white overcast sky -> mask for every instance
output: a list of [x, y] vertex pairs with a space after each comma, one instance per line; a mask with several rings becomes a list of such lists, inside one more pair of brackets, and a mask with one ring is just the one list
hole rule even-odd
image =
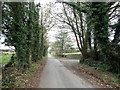
[[[48, 36], [50, 36], [48, 38], [50, 42], [54, 42], [55, 40], [54, 36], [56, 35], [57, 31], [56, 29], [58, 28], [54, 28], [48, 32]], [[6, 45], [1, 43], [4, 42], [5, 38], [4, 36], [0, 36], [0, 49], [8, 49], [13, 48], [14, 50], [14, 47], [12, 47], [4, 46]], [[35, 3], [39, 3], [44, 6], [45, 5], [51, 2], [54, 3], [57, 1], [55, 0], [35, 0]]]
[[[58, 28], [52, 28], [48, 33], [49, 38], [48, 36], [48, 38], [50, 42], [54, 42], [55, 40], [55, 36], [56, 36], [58, 32]], [[35, 3], [39, 3], [39, 2], [43, 5], [45, 5], [51, 2], [54, 3], [58, 0], [35, 0]], [[11, 47], [6, 46], [3, 44], [2, 43], [1, 45], [2, 41], [3, 43], [5, 38], [4, 37], [0, 37], [0, 44], [0, 49], [9, 49]], [[59, 7], [59, 6], [58, 5], [58, 7]], [[59, 13], [59, 10], [58, 11]], [[112, 37], [111, 36], [111, 38], [112, 38]]]
[[42, 4], [46, 4], [52, 2], [56, 2], [56, 0], [35, 0], [35, 3], [39, 3], [40, 2]]

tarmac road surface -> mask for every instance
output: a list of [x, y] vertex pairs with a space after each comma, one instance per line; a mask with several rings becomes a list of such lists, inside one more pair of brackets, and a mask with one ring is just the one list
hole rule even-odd
[[53, 57], [49, 54], [48, 57], [48, 59], [44, 69], [43, 70], [41, 77], [40, 83], [39, 86], [41, 88], [96, 88], [92, 86], [93, 85], [83, 79], [79, 77], [74, 74], [69, 70], [65, 67], [64, 66], [61, 62]]

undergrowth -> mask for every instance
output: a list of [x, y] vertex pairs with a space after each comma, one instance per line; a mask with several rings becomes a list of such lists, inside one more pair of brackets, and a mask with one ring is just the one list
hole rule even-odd
[[[108, 71], [111, 69], [111, 65], [108, 65], [107, 63], [100, 61], [95, 61], [90, 59], [86, 59], [84, 60], [80, 60], [80, 64], [84, 64], [93, 68], [97, 70], [101, 70], [103, 72], [108, 72], [109, 74], [109, 76], [107, 78], [108, 81], [110, 78], [111, 76], [112, 78], [111, 79], [110, 82], [114, 84], [115, 83], [116, 84], [120, 84], [120, 74], [118, 74], [110, 72]], [[105, 78], [105, 77], [104, 76], [104, 78]]]
[[44, 60], [44, 57], [43, 59], [38, 61], [39, 62], [32, 62], [31, 67], [27, 69], [23, 72], [18, 71], [16, 67], [13, 67], [15, 66], [9, 67], [4, 69], [2, 75], [3, 73], [2, 80], [2, 88], [18, 88], [22, 86], [26, 86], [24, 85], [28, 84], [28, 80], [30, 79], [32, 75], [36, 70], [39, 66], [38, 64], [40, 64], [38, 63]]

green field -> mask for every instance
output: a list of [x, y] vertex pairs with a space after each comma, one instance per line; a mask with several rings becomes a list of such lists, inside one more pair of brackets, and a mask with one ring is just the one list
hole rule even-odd
[[9, 62], [12, 55], [13, 54], [15, 54], [15, 52], [10, 52], [0, 51], [0, 64], [7, 64]]
[[81, 52], [76, 52], [72, 53], [64, 53], [64, 55], [75, 54], [81, 54]]
[[7, 64], [9, 62], [12, 55], [10, 54], [6, 55], [2, 54], [4, 55], [0, 55], [0, 64]]
[[15, 54], [15, 52], [2, 52], [2, 54]]

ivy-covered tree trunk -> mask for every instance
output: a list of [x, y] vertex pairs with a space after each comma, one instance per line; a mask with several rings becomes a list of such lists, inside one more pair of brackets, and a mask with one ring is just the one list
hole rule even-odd
[[94, 9], [93, 12], [92, 19], [93, 17], [94, 23], [94, 37], [96, 38], [98, 45], [100, 53], [101, 59], [105, 61], [107, 60], [107, 55], [109, 43], [109, 40], [108, 35], [109, 37], [108, 30], [108, 19], [109, 21], [108, 12], [106, 7], [106, 3], [104, 2], [100, 3], [102, 2], [98, 3], [100, 2], [95, 2], [93, 3], [92, 4], [92, 8]]
[[[32, 61], [36, 61], [40, 59], [43, 55], [43, 53], [41, 57], [40, 58], [40, 54], [44, 52], [43, 50], [41, 51], [40, 52], [41, 45], [45, 44], [44, 45], [46, 46], [46, 44], [42, 43], [40, 42], [46, 38], [46, 37], [42, 36], [47, 32], [43, 32], [43, 30], [45, 30], [45, 26], [44, 29], [43, 27], [43, 26], [39, 24], [39, 19], [43, 19], [41, 18], [39, 18], [39, 11], [40, 5], [35, 5], [35, 3], [33, 2], [11, 2], [13, 3], [9, 2], [5, 2], [7, 3], [3, 3], [3, 24], [2, 22], [3, 29], [2, 31], [5, 36], [6, 36], [6, 40], [5, 41], [7, 44], [8, 45], [14, 46], [15, 48], [17, 60], [16, 60], [18, 68], [18, 70], [23, 71], [27, 68], [29, 68], [31, 64]], [[43, 35], [40, 34], [43, 33]], [[42, 27], [43, 29], [42, 31]]]

